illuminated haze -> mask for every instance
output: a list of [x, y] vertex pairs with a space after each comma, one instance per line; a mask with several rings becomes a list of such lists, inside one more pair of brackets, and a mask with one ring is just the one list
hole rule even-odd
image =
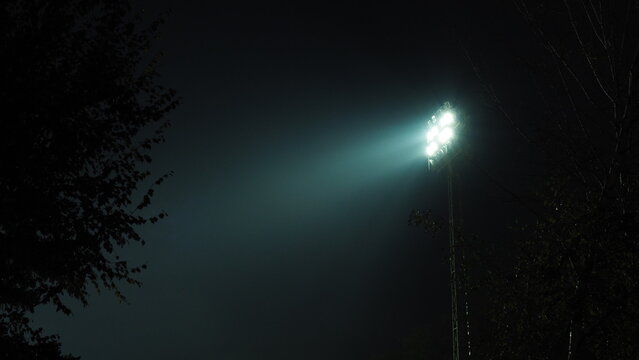
[[[75, 316], [68, 318], [44, 310], [38, 315], [38, 323], [60, 334], [64, 349], [88, 360], [117, 359], [366, 359], [397, 344], [399, 339], [417, 329], [426, 329], [434, 346], [448, 350], [448, 293], [445, 237], [433, 238], [408, 225], [408, 214], [417, 207], [445, 215], [445, 183], [439, 173], [429, 171], [424, 153], [426, 121], [444, 101], [457, 101], [471, 107], [464, 92], [473, 74], [465, 71], [447, 25], [454, 11], [435, 5], [362, 8], [348, 3], [339, 7], [292, 8], [274, 5], [262, 8], [223, 7], [202, 2], [138, 1], [152, 14], [162, 11], [157, 4], [173, 8], [157, 45], [165, 51], [160, 81], [177, 89], [184, 103], [170, 116], [174, 124], [167, 134], [168, 142], [156, 148], [153, 169], [158, 174], [171, 170], [176, 173], [157, 192], [153, 207], [167, 210], [169, 218], [143, 230], [149, 244], [125, 249], [123, 253], [133, 260], [148, 263], [149, 269], [141, 275], [143, 288], [124, 288], [131, 305], [119, 305], [111, 295], [92, 296], [89, 308], [76, 307]], [[467, 186], [481, 186], [475, 180]]]

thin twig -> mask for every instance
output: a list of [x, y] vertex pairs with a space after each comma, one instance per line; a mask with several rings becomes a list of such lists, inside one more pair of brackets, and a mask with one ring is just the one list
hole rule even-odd
[[[597, 83], [602, 91], [614, 105], [615, 102], [613, 98], [606, 89], [593, 63], [591, 58], [588, 53], [579, 31], [576, 25], [574, 17], [571, 10], [570, 6], [566, 0], [563, 1], [563, 2], [567, 10], [571, 26], [576, 37], [579, 43], [581, 51], [582, 52]], [[609, 52], [607, 46], [604, 45], [605, 52], [608, 54]], [[613, 74], [613, 82], [614, 80], [614, 72]]]
[[532, 143], [532, 141], [524, 131], [520, 127], [514, 120], [506, 110], [503, 105], [496, 93], [493, 87], [484, 80], [477, 66], [470, 55], [467, 48], [464, 46], [462, 46], [466, 58], [470, 64], [476, 77], [477, 77], [492, 102], [494, 106], [509, 122], [513, 127], [528, 143]]

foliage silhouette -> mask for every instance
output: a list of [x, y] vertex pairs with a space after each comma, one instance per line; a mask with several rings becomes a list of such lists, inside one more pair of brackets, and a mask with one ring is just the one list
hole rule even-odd
[[124, 282], [140, 285], [134, 277], [145, 266], [134, 266], [117, 256], [117, 248], [132, 242], [144, 243], [137, 230], [139, 226], [166, 216], [164, 212], [148, 217], [137, 212], [149, 206], [154, 190], [171, 174], [166, 174], [157, 179], [139, 202], [134, 199], [137, 189], [150, 174], [143, 166], [151, 162], [149, 151], [153, 145], [164, 141], [163, 132], [170, 125], [164, 116], [178, 105], [175, 91], [156, 84], [158, 57], [150, 53], [151, 42], [162, 22], [161, 18], [146, 25], [127, 0], [65, 0], [61, 1], [8, 0], [0, 2], [0, 52], [3, 56], [0, 68], [0, 107], [4, 110], [0, 126], [0, 357], [13, 359], [42, 358], [50, 359], [63, 358], [57, 338], [42, 335], [42, 330], [30, 328], [28, 316], [38, 305], [51, 304], [67, 315], [71, 311], [63, 301], [64, 296], [78, 300], [86, 305], [89, 286], [111, 291], [124, 300], [117, 284]]

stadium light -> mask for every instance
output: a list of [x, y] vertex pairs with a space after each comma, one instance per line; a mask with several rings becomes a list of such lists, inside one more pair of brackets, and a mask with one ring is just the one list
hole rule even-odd
[[457, 120], [456, 115], [451, 105], [447, 102], [433, 115], [430, 121], [428, 121], [426, 133], [426, 142], [425, 153], [430, 163], [446, 154], [447, 153], [452, 142], [454, 141], [459, 124]]
[[[452, 359], [460, 360], [459, 328], [457, 287], [458, 288], [456, 255], [457, 239], [455, 218], [459, 210], [457, 202], [458, 195], [455, 190], [455, 173], [453, 169], [454, 156], [447, 155], [453, 150], [452, 146], [459, 134], [461, 123], [458, 119], [461, 115], [456, 112], [449, 102], [445, 102], [435, 113], [427, 123], [425, 154], [428, 160], [429, 168], [436, 164], [437, 169], [447, 168], [448, 178], [448, 199], [449, 225], [448, 230], [450, 251], [449, 256], [451, 303]], [[466, 323], [465, 325], [468, 354], [469, 358], [471, 353], [470, 340], [470, 327], [468, 317], [468, 300], [466, 296], [465, 311]], [[456, 148], [457, 152], [461, 149]]]

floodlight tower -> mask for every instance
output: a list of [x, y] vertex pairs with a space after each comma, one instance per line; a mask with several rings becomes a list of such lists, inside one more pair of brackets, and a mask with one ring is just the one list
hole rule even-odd
[[441, 168], [446, 167], [448, 174], [448, 196], [449, 228], [449, 256], [450, 278], [451, 304], [452, 346], [452, 360], [460, 360], [459, 332], [457, 290], [456, 240], [455, 227], [454, 175], [452, 161], [456, 152], [452, 146], [459, 130], [460, 126], [456, 113], [450, 103], [446, 102], [431, 118], [427, 123], [426, 142], [425, 152], [428, 159], [429, 168]]

